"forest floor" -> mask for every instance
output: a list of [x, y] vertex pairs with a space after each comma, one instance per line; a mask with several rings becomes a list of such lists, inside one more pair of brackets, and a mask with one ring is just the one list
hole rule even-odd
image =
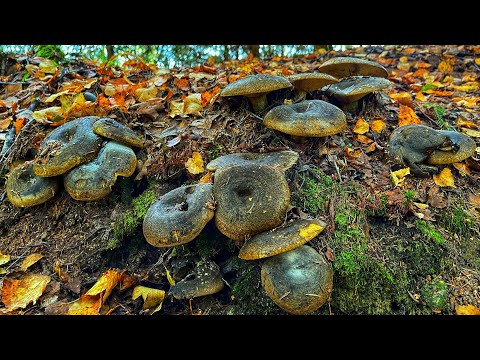
[[[211, 174], [198, 162], [199, 171], [191, 171], [185, 163], [198, 151], [204, 164], [221, 155], [237, 152], [266, 152], [289, 149], [300, 153], [299, 161], [285, 173], [292, 193], [289, 218], [303, 213], [324, 220], [328, 227], [308, 244], [327, 256], [334, 269], [334, 286], [331, 299], [313, 314], [441, 314], [480, 313], [480, 152], [478, 146], [475, 155], [460, 163], [440, 166], [442, 176], [420, 178], [409, 174], [394, 183], [391, 173], [397, 169], [387, 156], [389, 135], [401, 124], [419, 122], [438, 129], [454, 129], [480, 141], [480, 46], [378, 46], [318, 53], [295, 57], [277, 57], [263, 61], [254, 58], [171, 69], [158, 68], [131, 54], [122, 54], [128, 61], [118, 65], [101, 64], [80, 58], [70, 62], [26, 55], [1, 57], [0, 144], [9, 139], [9, 129], [15, 129], [14, 143], [0, 158], [0, 314], [171, 314], [224, 315], [286, 314], [265, 293], [260, 282], [260, 261], [239, 260], [238, 247], [216, 229], [212, 220], [196, 239], [182, 246], [156, 249], [145, 241], [142, 231], [143, 217], [150, 204], [171, 189], [211, 179]], [[5, 180], [10, 169], [21, 161], [33, 159], [44, 136], [66, 120], [88, 115], [109, 117], [123, 123], [145, 139], [145, 147], [136, 151], [139, 166], [132, 177], [118, 179], [111, 193], [102, 200], [90, 202], [73, 200], [64, 189], [43, 204], [22, 208], [12, 205], [5, 195]], [[340, 134], [318, 138], [297, 138], [262, 126], [264, 113], [253, 114], [244, 98], [219, 98], [220, 89], [243, 76], [260, 73], [284, 76], [316, 70], [325, 60], [335, 56], [352, 56], [376, 61], [387, 69], [393, 89], [367, 98], [359, 115], [347, 114], [348, 128]], [[175, 276], [175, 264], [180, 258], [195, 263], [207, 258], [219, 265], [226, 286], [218, 293], [189, 300], [177, 300], [167, 294]], [[291, 97], [290, 89], [270, 94], [268, 110]], [[320, 91], [314, 91], [308, 98], [330, 100]], [[40, 100], [33, 111], [22, 112], [36, 99]]]

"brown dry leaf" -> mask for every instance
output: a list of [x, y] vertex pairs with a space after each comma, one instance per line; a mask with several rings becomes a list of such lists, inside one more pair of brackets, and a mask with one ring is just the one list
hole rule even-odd
[[120, 278], [119, 291], [121, 292], [129, 288], [134, 285], [138, 282], [138, 279], [135, 277], [130, 276], [125, 273], [123, 273], [121, 279]]
[[174, 85], [178, 88], [183, 91], [189, 91], [190, 89], [190, 85], [188, 80], [183, 78], [179, 78], [175, 77], [174, 80]]
[[326, 252], [325, 250], [325, 255], [327, 259], [331, 262], [333, 262], [335, 259], [335, 255], [334, 257], [333, 250], [330, 248], [328, 246]]
[[478, 128], [477, 124], [471, 121], [464, 119], [460, 114], [457, 118], [456, 122], [456, 126], [468, 128]]
[[385, 126], [385, 122], [379, 119], [372, 121], [371, 126], [370, 126], [372, 131], [374, 131], [378, 133], [381, 133]]
[[57, 274], [62, 282], [69, 282], [71, 279], [69, 275], [61, 269], [61, 265], [60, 261], [57, 260], [54, 265], [54, 270]]
[[6, 311], [11, 311], [20, 308], [24, 308], [31, 303], [35, 304], [38, 299], [43, 293], [51, 279], [50, 276], [38, 274], [28, 274], [19, 280], [5, 278], [3, 281], [2, 294], [2, 301], [6, 307]]
[[453, 163], [452, 165], [457, 169], [462, 176], [470, 175], [471, 173], [470, 169], [467, 167], [465, 163]]
[[480, 309], [473, 305], [469, 304], [470, 305], [457, 305], [456, 308], [456, 315], [480, 315]]
[[407, 168], [403, 168], [396, 171], [390, 173], [391, 176], [395, 186], [397, 186], [402, 182], [405, 180], [405, 176], [409, 174], [410, 174], [410, 169], [408, 166]]
[[141, 296], [142, 296], [144, 302], [143, 309], [152, 309], [151, 314], [155, 313], [161, 309], [165, 295], [165, 291], [163, 290], [145, 287], [146, 286], [137, 286], [133, 289], [132, 298], [134, 300]]
[[393, 93], [389, 94], [389, 97], [393, 99], [399, 104], [411, 107], [412, 109], [413, 107], [412, 97], [411, 94], [408, 92], [402, 92], [398, 93]]
[[450, 169], [449, 168], [445, 168], [438, 174], [434, 174], [433, 177], [435, 184], [436, 184], [441, 187], [451, 187], [455, 188], [454, 180], [453, 175]]
[[364, 134], [369, 131], [369, 124], [363, 118], [359, 118], [356, 123], [352, 131], [358, 134]]
[[170, 112], [168, 114], [171, 118], [176, 117], [174, 116], [178, 115], [182, 116], [183, 114], [184, 103], [183, 100], [171, 100], [169, 104], [169, 108]]
[[156, 87], [152, 86], [153, 87], [143, 88], [139, 88], [134, 91], [135, 97], [138, 102], [143, 102], [157, 97], [157, 93], [158, 91]]
[[480, 207], [480, 196], [472, 194], [469, 194], [468, 197], [468, 201], [473, 205], [477, 207]]
[[400, 105], [398, 116], [398, 126], [403, 126], [409, 124], [421, 124], [421, 122], [416, 114], [413, 109], [409, 107], [404, 105]]
[[376, 142], [372, 142], [367, 148], [364, 149], [365, 153], [369, 153], [375, 151], [377, 149]]
[[467, 128], [463, 128], [462, 126], [461, 130], [463, 133], [469, 136], [474, 137], [480, 137], [480, 131], [476, 130], [469, 129]]
[[359, 142], [363, 144], [369, 144], [373, 142], [374, 141], [370, 138], [364, 135], [358, 134], [356, 137]]
[[438, 186], [432, 186], [428, 191], [427, 197], [427, 201], [432, 207], [440, 209], [441, 208], [445, 208], [447, 205], [447, 200], [442, 192]]
[[26, 271], [28, 268], [29, 267], [34, 264], [39, 260], [44, 257], [44, 255], [39, 253], [33, 253], [29, 255], [23, 260], [23, 261], [20, 267], [20, 268], [22, 271]]
[[1, 120], [0, 121], [0, 130], [3, 131], [7, 130], [12, 120], [12, 118], [11, 117]]
[[199, 183], [211, 183], [213, 182], [212, 175], [210, 172], [207, 172], [199, 181]]
[[203, 166], [204, 165], [202, 157], [200, 153], [198, 152], [193, 152], [192, 157], [187, 160], [185, 164], [186, 169], [192, 174], [197, 174], [201, 173], [205, 170]]

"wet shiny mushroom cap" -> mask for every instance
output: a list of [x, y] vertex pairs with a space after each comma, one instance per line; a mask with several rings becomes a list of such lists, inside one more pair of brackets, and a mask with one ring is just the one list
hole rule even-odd
[[325, 92], [344, 104], [352, 103], [375, 91], [380, 91], [388, 88], [392, 86], [392, 83], [387, 79], [381, 77], [361, 76], [351, 76], [343, 79], [339, 82], [328, 86], [325, 90]]
[[344, 130], [347, 124], [345, 113], [337, 107], [325, 101], [319, 100], [308, 100], [293, 104], [287, 104], [274, 107], [265, 115], [263, 122], [264, 126], [268, 127], [287, 134], [299, 136], [318, 137], [326, 136], [338, 133]]
[[290, 198], [290, 191], [283, 172], [268, 165], [256, 164], [241, 164], [220, 169], [215, 172], [213, 188], [213, 194], [216, 202], [215, 223], [220, 232], [237, 243], [241, 243], [255, 234], [272, 229], [278, 226], [284, 221]]
[[169, 247], [184, 244], [191, 241], [198, 236], [208, 222], [213, 218], [214, 214], [212, 199], [212, 184], [208, 183], [198, 183], [200, 184], [183, 186], [175, 189], [163, 195], [155, 202], [148, 209], [143, 222], [143, 233], [147, 242], [153, 246], [158, 247]]
[[297, 152], [290, 150], [283, 150], [285, 151], [280, 151], [265, 153], [254, 153], [250, 152], [242, 153], [234, 153], [221, 156], [209, 162], [206, 166], [206, 170], [212, 171], [234, 165], [239, 165], [253, 162], [259, 164], [269, 165], [280, 170], [285, 171], [294, 165], [298, 159], [299, 155]]
[[122, 176], [127, 177], [132, 175], [136, 168], [137, 160], [135, 154], [131, 148], [122, 144], [112, 141], [108, 141], [101, 149], [96, 159], [81, 165], [73, 169], [64, 175], [64, 186], [69, 195], [76, 200], [89, 201], [98, 200], [108, 195], [111, 191], [115, 183], [118, 176]]
[[300, 315], [312, 313], [321, 307], [329, 298], [333, 289], [333, 270], [331, 264], [326, 260], [324, 256], [311, 247], [304, 245], [292, 250], [267, 258], [262, 265], [261, 270], [261, 279], [263, 287], [268, 296], [281, 308], [288, 313]]
[[314, 238], [323, 231], [326, 225], [324, 222], [318, 219], [297, 219], [283, 225], [268, 231], [257, 234], [245, 242], [238, 255], [240, 259], [249, 260], [256, 260], [276, 255], [296, 248], [303, 245]]
[[438, 149], [434, 150], [427, 159], [426, 162], [429, 164], [435, 165], [448, 164], [462, 161], [474, 154], [477, 146], [475, 140], [468, 136], [460, 132], [443, 130], [438, 130], [438, 132], [442, 134], [447, 135], [456, 146], [459, 150], [450, 149], [446, 150]]
[[301, 73], [287, 76], [287, 78], [292, 84], [294, 88], [302, 91], [309, 92], [314, 91], [320, 89], [325, 86], [333, 83], [337, 83], [339, 80], [331, 75], [323, 73]]
[[46, 136], [40, 145], [38, 153], [34, 160], [34, 171], [36, 175], [46, 177], [61, 175], [67, 172], [76, 166], [94, 159], [97, 155], [103, 142], [103, 138], [93, 132], [93, 124], [100, 118], [96, 116], [88, 116], [73, 120], [59, 126]]
[[102, 118], [93, 123], [93, 132], [106, 138], [114, 140], [122, 144], [129, 146], [135, 146], [133, 147], [143, 148], [144, 145], [142, 139], [132, 130], [128, 127], [110, 118]]
[[6, 180], [5, 186], [7, 197], [12, 204], [19, 207], [26, 207], [40, 204], [45, 202], [54, 196], [58, 191], [60, 187], [58, 177], [40, 177], [35, 174], [33, 170], [33, 161], [27, 161], [11, 170]]
[[330, 75], [338, 79], [351, 76], [369, 76], [386, 78], [388, 74], [387, 70], [381, 65], [375, 62], [369, 60], [352, 57], [336, 57], [328, 60], [321, 64], [317, 69], [319, 71]]

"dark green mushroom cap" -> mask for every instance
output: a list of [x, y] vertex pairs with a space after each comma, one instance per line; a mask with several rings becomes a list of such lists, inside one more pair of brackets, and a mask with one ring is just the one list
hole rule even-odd
[[213, 188], [213, 194], [216, 202], [215, 223], [220, 232], [237, 243], [241, 243], [255, 234], [272, 229], [280, 225], [284, 221], [290, 197], [290, 191], [283, 171], [279, 170], [267, 165], [253, 163], [253, 164], [246, 163], [220, 169], [215, 172]]
[[143, 222], [143, 233], [147, 242], [153, 246], [158, 247], [167, 247], [180, 245], [189, 242], [198, 236], [208, 222], [213, 218], [214, 214], [212, 199], [212, 184], [208, 183], [200, 183], [198, 184], [179, 187], [163, 195], [155, 202], [148, 209]]
[[293, 104], [287, 104], [274, 107], [265, 115], [263, 122], [264, 126], [274, 129], [287, 134], [298, 136], [319, 137], [326, 136], [338, 133], [344, 130], [347, 124], [345, 113], [337, 107], [325, 101], [319, 100], [308, 100]]
[[14, 205], [20, 207], [26, 207], [41, 204], [52, 198], [59, 189], [59, 179], [56, 177], [40, 177], [36, 175], [33, 170], [33, 161], [27, 161], [11, 170], [6, 180], [5, 186], [8, 199]]
[[120, 143], [128, 146], [132, 146], [136, 147], [143, 148], [144, 145], [142, 140], [136, 133], [126, 126], [110, 118], [101, 118], [93, 124], [93, 132], [106, 138], [114, 140]]
[[387, 70], [381, 65], [375, 62], [369, 60], [351, 57], [336, 57], [328, 60], [321, 64], [317, 69], [319, 71], [330, 75], [338, 79], [351, 76], [369, 76], [386, 78], [388, 74]]
[[108, 141], [101, 149], [96, 159], [72, 169], [71, 171], [64, 175], [64, 186], [69, 195], [76, 200], [89, 201], [98, 200], [108, 195], [111, 191], [115, 183], [118, 176], [122, 176], [127, 177], [132, 175], [136, 168], [137, 160], [135, 154], [131, 148], [122, 144], [112, 141]]
[[330, 75], [323, 73], [301, 73], [287, 76], [287, 79], [292, 83], [293, 87], [297, 89], [302, 91], [309, 92], [317, 90], [325, 86], [330, 84], [339, 82], [338, 79]]
[[229, 154], [221, 156], [211, 161], [206, 165], [206, 169], [210, 171], [215, 171], [222, 168], [234, 165], [240, 165], [246, 163], [254, 162], [260, 164], [270, 165], [283, 171], [287, 170], [295, 164], [298, 159], [299, 155], [297, 152], [290, 150], [286, 150], [282, 151], [279, 151], [267, 153], [254, 153], [250, 152]]
[[261, 280], [263, 287], [267, 294], [280, 308], [289, 313], [299, 315], [312, 313], [321, 307], [329, 298], [333, 289], [333, 270], [331, 264], [327, 261], [323, 255], [319, 253], [311, 247], [304, 245], [293, 250], [289, 251], [270, 257], [263, 262], [261, 269]]
[[239, 258], [246, 260], [256, 260], [276, 255], [296, 248], [311, 240], [323, 231], [326, 225], [323, 221], [316, 219], [297, 219], [268, 231], [256, 235], [245, 242], [239, 253]]
[[100, 118], [96, 116], [88, 116], [73, 120], [61, 125], [48, 134], [42, 142], [39, 148], [39, 152], [34, 161], [34, 171], [37, 176], [47, 177], [61, 175], [67, 172], [78, 165], [91, 160], [97, 156], [103, 141], [102, 137], [94, 133], [92, 128], [94, 123]]
[[353, 76], [343, 79], [338, 83], [330, 85], [325, 89], [326, 93], [332, 96], [342, 103], [346, 104], [355, 102], [372, 92], [384, 90], [392, 86], [392, 83], [387, 79], [381, 77], [363, 76]]
[[453, 149], [444, 150], [440, 149], [435, 149], [425, 161], [429, 164], [435, 165], [448, 164], [462, 161], [471, 156], [475, 153], [476, 147], [476, 142], [470, 137], [460, 132], [443, 130], [438, 130], [438, 132], [442, 134], [447, 135], [456, 146], [457, 150]]
[[209, 260], [203, 260], [202, 262], [196, 265], [192, 272], [187, 275], [181, 280], [171, 287], [168, 294], [179, 300], [184, 299], [190, 299], [202, 296], [210, 295], [218, 292], [222, 290], [224, 286], [224, 282], [218, 265]]

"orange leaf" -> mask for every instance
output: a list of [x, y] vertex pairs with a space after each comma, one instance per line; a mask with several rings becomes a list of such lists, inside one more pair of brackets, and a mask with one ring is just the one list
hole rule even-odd
[[480, 97], [472, 97], [474, 98], [468, 97], [470, 98], [462, 97], [454, 97], [456, 98], [452, 98], [452, 101], [461, 106], [472, 107], [477, 105], [478, 104], [476, 103], [480, 101]]
[[424, 102], [428, 101], [428, 100], [425, 96], [421, 91], [420, 91], [416, 93], [415, 98], [417, 100]]
[[99, 96], [97, 98], [98, 105], [105, 109], [109, 110], [111, 109], [111, 105], [109, 100], [105, 95], [101, 94], [99, 94]]
[[86, 295], [96, 295], [102, 292], [104, 301], [110, 294], [113, 289], [120, 281], [122, 277], [123, 271], [119, 273], [118, 269], [108, 269], [97, 281], [87, 292]]
[[438, 186], [443, 187], [451, 187], [455, 188], [454, 180], [453, 175], [450, 169], [449, 168], [445, 168], [438, 174], [434, 174], [433, 177], [434, 181]]
[[401, 126], [409, 124], [420, 124], [421, 122], [418, 118], [418, 117], [414, 111], [414, 110], [409, 107], [404, 105], [400, 105], [398, 116], [398, 126]]
[[352, 148], [348, 147], [346, 147], [345, 153], [346, 151], [346, 156], [350, 158], [358, 158], [362, 153], [362, 151], [360, 150], [356, 150]]
[[457, 118], [456, 122], [456, 126], [470, 128], [478, 128], [478, 125], [475, 123], [471, 121], [465, 120], [461, 115]]
[[[435, 91], [431, 91], [431, 95], [432, 94], [438, 96], [444, 97], [448, 97], [453, 95], [453, 92], [451, 91], [433, 90]], [[430, 93], [429, 91], [425, 91], [428, 93]]]
[[415, 64], [415, 68], [421, 69], [426, 68], [432, 67], [431, 66], [431, 64], [424, 62], [418, 62]]
[[50, 276], [38, 274], [28, 274], [19, 280], [11, 280], [6, 277], [3, 281], [3, 285], [1, 293], [2, 295], [2, 302], [5, 304], [7, 312], [13, 310], [20, 308], [24, 308], [31, 303], [35, 304], [38, 299], [43, 293], [47, 285], [51, 280]]
[[365, 150], [366, 153], [369, 153], [374, 151], [375, 149], [376, 151], [377, 146], [376, 148], [376, 143], [374, 142], [370, 144]]
[[359, 134], [358, 134], [356, 138], [357, 138], [357, 140], [363, 144], [369, 144], [373, 142], [373, 140], [366, 136]]
[[20, 131], [26, 123], [27, 121], [27, 119], [23, 118], [19, 118], [14, 122], [15, 132], [17, 134], [19, 134]]
[[389, 94], [389, 97], [393, 99], [399, 104], [405, 105], [410, 107], [413, 108], [412, 97], [410, 93], [406, 92], [402, 92], [398, 93], [393, 93]]
[[371, 127], [372, 131], [379, 133], [383, 130], [385, 126], [385, 122], [381, 120], [377, 119], [372, 122]]
[[358, 134], [363, 134], [369, 131], [369, 125], [363, 118], [359, 118], [356, 123], [352, 131]]
[[193, 152], [192, 157], [187, 160], [185, 164], [186, 169], [192, 174], [198, 174], [204, 172], [203, 161], [201, 154], [198, 152]]
[[89, 295], [85, 294], [81, 296], [78, 300], [76, 300], [70, 304], [68, 311], [68, 315], [98, 315], [101, 307], [103, 303], [103, 297], [101, 293], [96, 295]]
[[183, 91], [189, 91], [190, 89], [190, 85], [188, 80], [183, 78], [180, 79], [175, 77], [174, 80], [174, 85], [178, 88]]
[[212, 183], [213, 181], [212, 176], [210, 172], [207, 172], [199, 181], [199, 183]]
[[456, 315], [480, 315], [480, 309], [473, 305], [469, 304], [470, 305], [457, 305], [456, 308]]
[[204, 108], [207, 104], [213, 104], [216, 100], [218, 97], [220, 93], [220, 88], [217, 86], [216, 86], [210, 91], [206, 91], [201, 94], [201, 103]]
[[445, 61], [442, 61], [438, 66], [438, 70], [439, 70], [443, 73], [448, 73], [453, 71], [453, 66], [449, 63]]

